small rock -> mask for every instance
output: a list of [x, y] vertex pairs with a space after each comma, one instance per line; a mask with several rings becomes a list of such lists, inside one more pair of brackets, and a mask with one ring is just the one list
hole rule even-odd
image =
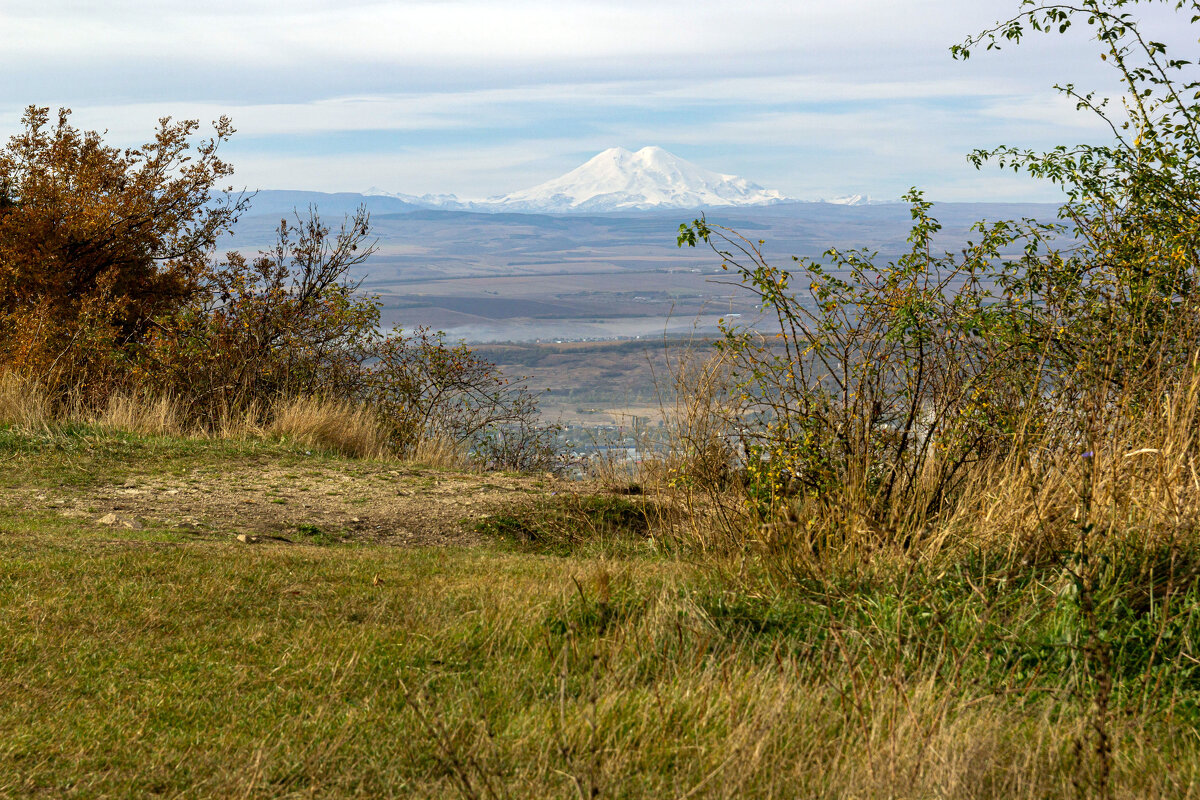
[[256, 543], [259, 541], [259, 537], [257, 536], [246, 534], [238, 534], [236, 538], [239, 542], [248, 543]]
[[121, 519], [114, 513], [109, 513], [97, 519], [97, 523], [101, 525], [111, 526], [115, 526], [121, 523]]

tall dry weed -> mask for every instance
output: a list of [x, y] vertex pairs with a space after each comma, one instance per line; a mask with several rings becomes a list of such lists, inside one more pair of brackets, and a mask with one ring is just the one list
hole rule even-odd
[[1156, 401], [1139, 410], [1119, 403], [1107, 411], [1104, 419], [1095, 419], [1090, 437], [1074, 449], [1039, 450], [1031, 444], [1015, 448], [1003, 461], [978, 465], [957, 501], [940, 523], [947, 541], [998, 544], [1014, 553], [1064, 546], [1084, 526], [1102, 531], [1107, 540], [1130, 543], [1131, 538], [1151, 546], [1181, 534], [1194, 532], [1200, 522], [1200, 440], [1196, 424], [1200, 421], [1200, 371], [1193, 370], [1176, 384], [1163, 387]]
[[469, 449], [465, 443], [448, 437], [436, 435], [424, 435], [417, 440], [408, 456], [409, 460], [425, 466], [437, 469], [460, 470], [469, 469], [475, 465], [470, 456]]
[[92, 421], [102, 428], [146, 435], [163, 436], [184, 436], [192, 432], [178, 400], [169, 394], [155, 397], [117, 392], [111, 395], [100, 411], [95, 414]]
[[53, 419], [53, 411], [50, 399], [41, 384], [10, 370], [0, 371], [0, 424], [21, 426], [27, 428], [44, 426]]
[[737, 416], [729, 399], [735, 388], [728, 358], [723, 351], [713, 352], [710, 346], [691, 345], [672, 358], [668, 355], [667, 371], [659, 385], [660, 405], [667, 437], [666, 448], [656, 449], [642, 467], [642, 477], [646, 484], [657, 488], [662, 499], [673, 496], [686, 511], [682, 518], [686, 524], [676, 526], [676, 531], [703, 549], [729, 550], [745, 526], [744, 504], [740, 493], [739, 474], [745, 458], [737, 434]]
[[669, 459], [677, 473], [702, 483], [721, 485], [729, 479], [734, 453], [733, 439], [734, 427], [730, 414], [728, 399], [733, 386], [728, 363], [723, 354], [701, 354], [689, 348], [672, 362], [669, 367], [672, 387], [671, 402], [663, 411], [671, 441]]
[[240, 439], [265, 436], [264, 421], [266, 416], [262, 403], [257, 400], [253, 400], [244, 405], [232, 406], [224, 404], [215, 411], [210, 434], [221, 439]]
[[344, 455], [359, 458], [379, 458], [387, 453], [387, 432], [372, 412], [367, 408], [344, 401], [330, 401], [315, 397], [299, 397], [280, 401], [273, 409], [270, 422], [266, 429], [268, 434], [295, 440], [307, 445], [335, 451]]

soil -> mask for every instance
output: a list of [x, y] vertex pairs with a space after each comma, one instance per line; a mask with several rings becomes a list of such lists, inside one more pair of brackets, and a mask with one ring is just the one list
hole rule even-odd
[[511, 507], [580, 487], [544, 477], [466, 474], [396, 467], [384, 464], [340, 462], [333, 465], [317, 463], [290, 468], [269, 464], [232, 468], [228, 465], [201, 468], [186, 474], [133, 476], [120, 484], [96, 485], [85, 488], [67, 486], [24, 493], [23, 505], [53, 509], [67, 518], [86, 519], [98, 524], [126, 528], [166, 528], [206, 535], [226, 535], [246, 541], [265, 539], [311, 543], [315, 541], [358, 541], [402, 546], [471, 545], [482, 540], [473, 528], [479, 519]]

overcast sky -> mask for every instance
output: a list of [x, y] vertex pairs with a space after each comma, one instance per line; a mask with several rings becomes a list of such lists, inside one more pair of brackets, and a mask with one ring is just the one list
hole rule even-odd
[[[0, 0], [0, 138], [13, 134], [25, 105], [70, 106], [76, 126], [106, 130], [111, 142], [128, 146], [148, 139], [159, 116], [210, 119], [230, 115], [239, 131], [227, 150], [238, 186], [339, 191], [445, 192], [476, 199], [523, 188], [557, 176], [607, 147], [659, 145], [710, 170], [736, 174], [803, 200], [859, 193], [894, 199], [914, 184], [940, 200], [1055, 200], [1054, 189], [992, 169], [978, 172], [964, 160], [968, 150], [1005, 143], [1038, 147], [1105, 139], [1101, 126], [1053, 92], [1055, 81], [1105, 88], [1112, 79], [1086, 35], [1039, 36], [1018, 47], [954, 62], [948, 47], [1016, 10], [1019, 0], [589, 0], [441, 0], [378, 2], [363, 0], [208, 0], [204, 2], [110, 0]], [[1162, 6], [1146, 9], [1161, 27], [1173, 19]]]

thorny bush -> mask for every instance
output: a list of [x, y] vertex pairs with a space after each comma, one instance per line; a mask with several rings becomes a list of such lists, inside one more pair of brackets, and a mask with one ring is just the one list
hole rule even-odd
[[498, 372], [495, 365], [472, 352], [465, 344], [448, 345], [442, 333], [419, 327], [409, 336], [388, 336], [378, 343], [372, 354], [376, 360], [366, 376], [366, 396], [388, 423], [395, 449], [411, 452], [421, 440], [444, 441], [469, 445], [477, 459], [492, 468], [543, 469], [551, 467], [553, 460], [545, 445], [554, 431], [536, 425], [537, 397], [520, 381], [513, 382]]

